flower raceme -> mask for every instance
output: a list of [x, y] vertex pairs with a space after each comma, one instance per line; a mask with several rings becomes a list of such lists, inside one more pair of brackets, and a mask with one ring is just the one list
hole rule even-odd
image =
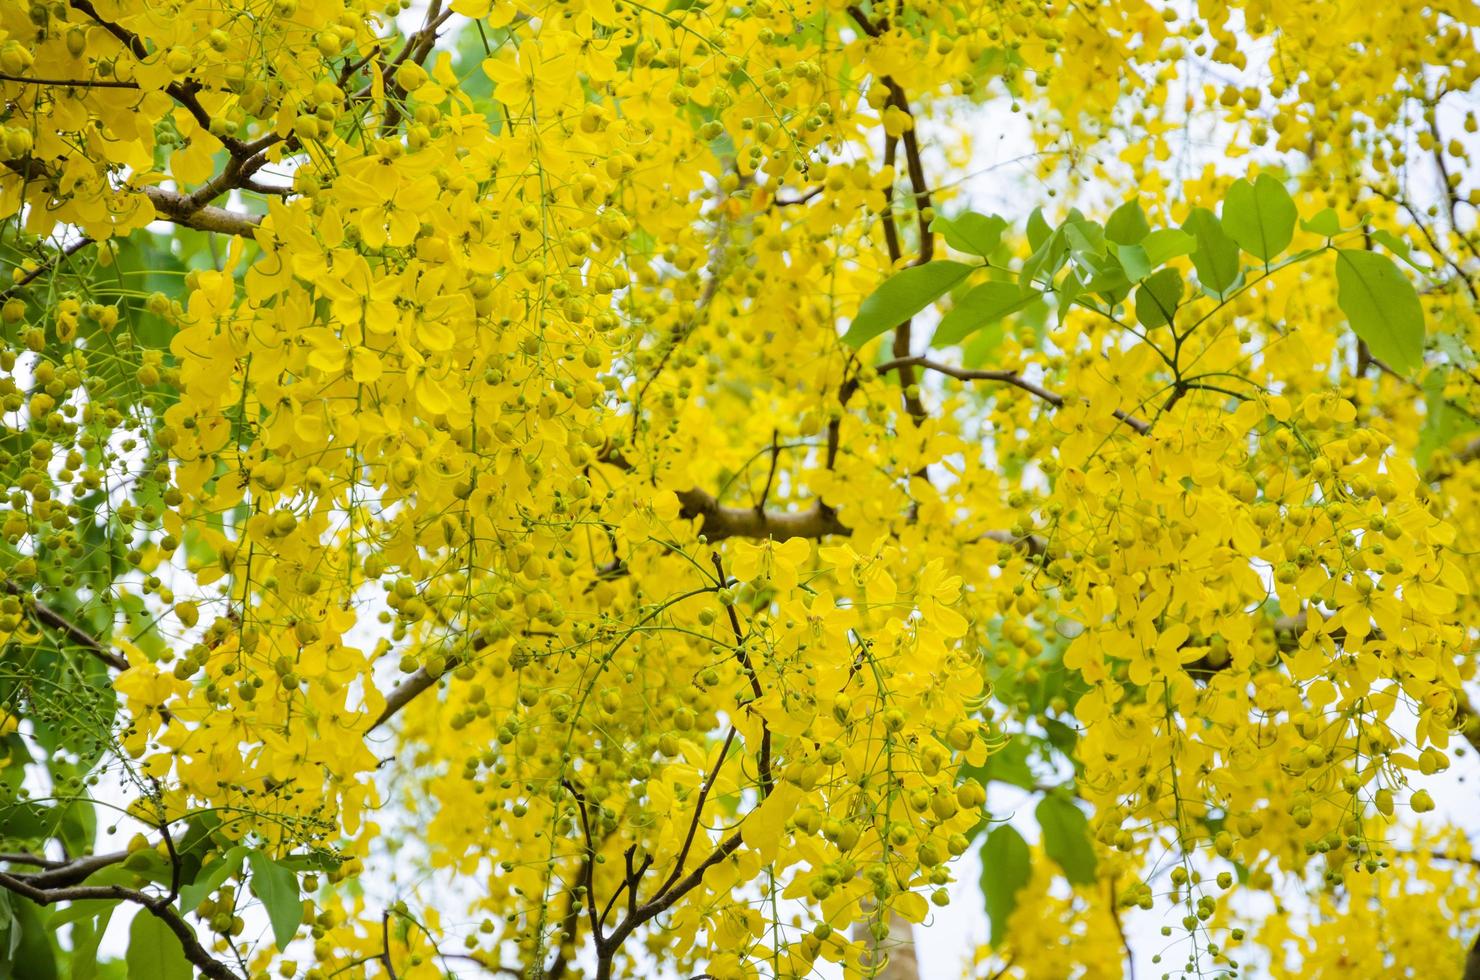
[[[1431, 781], [1480, 738], [1464, 687], [1473, 675], [1476, 243], [1465, 131], [1474, 132], [1474, 12], [1425, 4], [1288, 3], [908, 4], [437, 1], [415, 11], [358, 0], [19, 0], [0, 9], [0, 247], [13, 274], [0, 303], [0, 622], [4, 959], [87, 970], [113, 912], [128, 909], [130, 975], [434, 977], [471, 963], [524, 976], [871, 976], [888, 959], [892, 918], [920, 924], [960, 894], [955, 857], [979, 850], [991, 940], [963, 968], [984, 976], [1118, 975], [1132, 958], [1121, 916], [1157, 917], [1197, 969], [1453, 969], [1476, 922], [1462, 839], [1433, 824]], [[1005, 218], [975, 210], [980, 120], [1020, 118], [1018, 156], [1045, 208]], [[1251, 916], [1250, 892], [1305, 906], [1301, 921]], [[1205, 129], [1219, 140], [1216, 160], [1183, 137]]]

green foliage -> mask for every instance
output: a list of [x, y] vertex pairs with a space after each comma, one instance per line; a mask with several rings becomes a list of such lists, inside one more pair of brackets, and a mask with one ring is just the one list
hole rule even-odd
[[844, 341], [856, 348], [911, 318], [966, 278], [974, 267], [966, 264], [947, 260], [940, 260], [905, 269], [886, 280], [861, 305], [858, 314], [844, 337]]
[[1088, 821], [1084, 814], [1071, 799], [1058, 793], [1048, 793], [1037, 806], [1035, 814], [1042, 830], [1045, 853], [1058, 865], [1072, 884], [1090, 884], [1094, 882], [1097, 859], [1090, 838]]
[[1138, 201], [1133, 199], [1120, 206], [1112, 213], [1105, 226], [1105, 234], [1108, 239], [1116, 244], [1129, 246], [1139, 244], [1151, 231], [1149, 222]]
[[1000, 244], [1003, 232], [1007, 227], [1007, 221], [996, 215], [988, 216], [973, 212], [966, 212], [954, 218], [936, 217], [931, 226], [931, 230], [942, 234], [950, 247], [962, 252], [984, 257], [991, 255]]
[[1379, 253], [1341, 248], [1337, 253], [1338, 304], [1350, 321], [1354, 331], [1367, 345], [1372, 354], [1396, 370], [1405, 373], [1415, 370], [1422, 361], [1425, 332], [1423, 310], [1415, 289], [1392, 261]]
[[1341, 227], [1338, 215], [1332, 208], [1326, 208], [1311, 218], [1300, 220], [1300, 226], [1303, 230], [1329, 238], [1332, 238], [1348, 230]]
[[150, 980], [192, 980], [194, 973], [178, 938], [160, 918], [142, 909], [135, 914], [130, 927], [126, 961], [130, 977], [150, 978]]
[[990, 326], [995, 328], [995, 339], [988, 344], [988, 349], [995, 347], [1002, 334], [1001, 321], [1008, 316], [1020, 312], [1041, 301], [1043, 295], [1041, 291], [1031, 288], [1026, 293], [1015, 283], [993, 281], [977, 285], [964, 295], [942, 319], [932, 339], [932, 345], [939, 347], [957, 343], [971, 334]]
[[1201, 287], [1215, 296], [1222, 297], [1238, 284], [1241, 274], [1238, 246], [1227, 234], [1216, 216], [1207, 208], [1193, 208], [1183, 226], [1183, 230], [1195, 238], [1196, 247], [1191, 256]]
[[1268, 174], [1261, 174], [1254, 184], [1242, 179], [1231, 186], [1223, 203], [1222, 227], [1242, 250], [1267, 263], [1290, 245], [1298, 216], [1295, 204], [1282, 183]]
[[58, 976], [57, 951], [53, 934], [48, 925], [44, 908], [19, 895], [0, 892], [0, 976], [23, 978], [27, 980], [55, 980]]
[[251, 851], [247, 856], [252, 872], [251, 885], [253, 893], [262, 901], [271, 922], [275, 941], [279, 949], [284, 949], [292, 939], [302, 921], [303, 909], [297, 878], [292, 872], [282, 867], [259, 851]]
[[237, 872], [250, 849], [240, 845], [230, 849], [215, 862], [208, 867], [203, 867], [194, 880], [182, 887], [180, 897], [181, 906], [185, 908], [193, 908], [209, 895], [218, 889], [229, 877]]
[[993, 829], [984, 840], [981, 850], [982, 875], [981, 882], [991, 929], [991, 941], [995, 946], [1006, 936], [1008, 919], [1016, 908], [1019, 892], [1028, 884], [1032, 873], [1030, 848], [1023, 838], [1012, 826], [1004, 824]]
[[1163, 268], [1147, 278], [1136, 292], [1135, 309], [1138, 322], [1149, 329], [1166, 325], [1172, 322], [1176, 310], [1183, 296], [1184, 287], [1180, 273], [1175, 268]]

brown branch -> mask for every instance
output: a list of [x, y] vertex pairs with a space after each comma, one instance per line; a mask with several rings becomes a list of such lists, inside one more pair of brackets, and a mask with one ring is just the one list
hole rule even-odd
[[[927, 210], [931, 205], [931, 196], [926, 180], [918, 140], [913, 127], [914, 118], [904, 89], [891, 77], [883, 74], [879, 80], [889, 92], [886, 107], [893, 106], [909, 117], [912, 126], [903, 133], [907, 169], [914, 197], [920, 251], [911, 264], [915, 266], [927, 264], [933, 258], [934, 238], [930, 231]], [[903, 254], [893, 208], [893, 183], [883, 188], [884, 206], [880, 213], [891, 269], [901, 261]], [[899, 378], [906, 410], [917, 426], [928, 416], [917, 394], [913, 392], [916, 380], [912, 365], [902, 365]], [[896, 326], [892, 346], [893, 357], [906, 360], [910, 355], [912, 342], [912, 319], [907, 319]], [[871, 38], [880, 36], [884, 28], [871, 23], [858, 7], [850, 6], [847, 11], [864, 33]], [[894, 168], [901, 140], [885, 131], [883, 164], [886, 169]]]
[[[569, 965], [565, 950], [566, 942], [573, 946], [579, 923], [579, 909], [574, 888], [566, 888], [567, 907], [562, 927], [566, 937], [550, 967], [544, 974], [544, 980], [559, 980], [565, 973]], [[588, 867], [589, 855], [583, 862], [576, 875], [577, 887], [583, 884], [589, 877]], [[510, 970], [503, 968], [519, 977], [527, 976], [524, 970]]]
[[[933, 361], [925, 357], [895, 358], [874, 368], [880, 374], [916, 366], [964, 381], [990, 381], [1008, 384], [1030, 393], [1055, 407], [1063, 407], [1064, 397], [1054, 393], [1010, 370], [977, 370], [961, 368]], [[1143, 435], [1150, 431], [1150, 423], [1121, 410], [1115, 410], [1112, 415], [1138, 433]]]
[[887, 28], [887, 21], [880, 25], [873, 24], [857, 5], [850, 5], [846, 8], [848, 13], [866, 36], [872, 38], [876, 38], [882, 35]]
[[430, 53], [435, 43], [439, 29], [453, 14], [452, 10], [442, 11], [441, 0], [432, 0], [428, 7], [422, 27], [408, 38], [402, 50], [392, 61], [386, 70], [386, 113], [380, 127], [382, 134], [388, 135], [394, 132], [400, 121], [402, 114], [399, 101], [407, 95], [393, 76], [395, 69], [408, 62], [420, 65]]
[[[149, 51], [142, 38], [118, 24], [105, 19], [90, 0], [68, 0], [69, 5], [86, 15], [122, 43], [133, 56], [141, 61], [149, 58]], [[203, 130], [211, 131], [213, 120], [196, 96], [198, 86], [194, 83], [170, 82], [164, 91], [189, 112]], [[233, 158], [246, 159], [282, 141], [283, 137], [274, 132], [270, 132], [250, 142], [228, 134], [222, 134], [217, 137]]]
[[162, 921], [176, 936], [186, 957], [200, 972], [213, 980], [241, 980], [239, 976], [214, 958], [200, 943], [195, 933], [168, 900], [118, 885], [77, 886], [48, 889], [36, 886], [28, 880], [0, 871], [0, 886], [41, 905], [48, 905], [64, 901], [103, 900], [128, 901], [139, 905]]
[[187, 195], [153, 186], [142, 188], [142, 193], [151, 201], [161, 218], [183, 226], [202, 231], [219, 233], [251, 238], [261, 220], [261, 216], [245, 214], [218, 207], [194, 203], [195, 194]]
[[423, 668], [419, 668], [403, 681], [387, 696], [385, 705], [382, 711], [366, 730], [367, 734], [386, 722], [417, 696], [437, 683], [438, 678], [433, 676]]
[[32, 282], [46, 274], [94, 241], [89, 237], [83, 237], [55, 252], [36, 268], [25, 274], [11, 286], [0, 292], [0, 303], [18, 294]]
[[756, 510], [763, 511], [772, 487], [779, 462], [779, 447], [778, 442], [779, 430], [773, 429], [773, 434], [771, 442], [771, 459], [767, 477], [759, 501], [756, 506]]
[[833, 509], [820, 502], [807, 512], [783, 512], [757, 509], [753, 507], [731, 507], [722, 505], [711, 495], [701, 490], [693, 489], [678, 493], [683, 518], [701, 520], [700, 531], [709, 542], [731, 537], [785, 540], [798, 537], [815, 538], [833, 535], [850, 535], [852, 530], [841, 523]]
[[[735, 651], [736, 657], [748, 677], [753, 696], [752, 701], [761, 700], [764, 694], [755, 666], [744, 646], [745, 637], [733, 603], [726, 603], [725, 608], [735, 641]], [[771, 760], [772, 736], [768, 725], [762, 716], [761, 721], [762, 736], [758, 760], [758, 770], [762, 798], [769, 796], [774, 787]], [[720, 554], [715, 551], [711, 556], [721, 587], [725, 587], [728, 581]]]
[[1037, 557], [1046, 554], [1048, 550], [1048, 542], [1042, 537], [1035, 535], [1017, 535], [1009, 531], [994, 530], [983, 533], [978, 540], [988, 540], [1022, 549], [1032, 556]]
[[630, 934], [643, 924], [665, 911], [700, 884], [706, 872], [738, 849], [743, 842], [741, 834], [737, 832], [719, 843], [706, 859], [664, 895], [656, 896], [630, 914], [614, 928], [611, 934], [603, 939], [598, 939], [598, 965], [597, 980], [610, 980], [610, 958]]
[[[262, 217], [204, 205], [204, 199], [196, 200], [203, 190], [210, 189], [211, 197], [239, 185], [222, 186], [217, 177], [196, 192], [189, 195], [155, 186], [147, 186], [139, 190], [151, 203], [161, 219], [203, 231], [251, 237]], [[55, 182], [57, 176], [32, 156], [18, 160], [2, 161], [5, 167], [27, 179], [43, 179]], [[224, 173], [247, 176], [266, 160], [258, 157], [243, 164], [230, 164]]]
[[40, 623], [64, 634], [94, 657], [115, 670], [124, 671], [130, 666], [126, 658], [105, 647], [90, 633], [40, 600], [23, 591], [13, 583], [7, 582], [4, 587], [6, 591], [22, 599], [25, 606], [25, 599], [29, 598], [31, 612]]
[[397, 980], [398, 974], [394, 966], [391, 955], [389, 927], [389, 922], [391, 913], [388, 909], [383, 911], [381, 927], [382, 935], [382, 952], [380, 957], [390, 980]]
[[1126, 957], [1127, 980], [1135, 980], [1135, 959], [1134, 952], [1122, 923], [1117, 906], [1115, 888], [1117, 879], [1112, 877], [1108, 883], [1109, 893], [1108, 910]]
[[586, 902], [594, 939], [599, 953], [603, 945], [602, 923], [599, 916], [594, 888], [594, 867], [597, 850], [597, 846], [591, 832], [585, 798], [568, 779], [561, 779], [562, 785], [570, 793], [577, 803], [582, 832], [586, 845], [586, 857], [584, 863]]
[[823, 188], [819, 186], [804, 191], [795, 198], [786, 199], [778, 198], [772, 198], [770, 202], [771, 206], [782, 208], [803, 205], [823, 193]]
[[[46, 870], [16, 876], [34, 887], [45, 888], [55, 888], [79, 884], [98, 870], [120, 863], [128, 858], [129, 852], [125, 850], [83, 857], [69, 862], [47, 862], [41, 866]], [[0, 859], [17, 863], [38, 863], [44, 860], [27, 855], [8, 855]]]
[[25, 865], [50, 869], [64, 867], [68, 862], [50, 859], [43, 856], [26, 853], [0, 853], [0, 862]]
[[0, 72], [0, 80], [43, 87], [137, 89], [137, 83], [129, 81], [111, 80], [56, 79], [21, 76]]
[[693, 818], [690, 823], [685, 840], [676, 859], [674, 868], [670, 875], [657, 890], [654, 897], [660, 897], [681, 878], [684, 866], [701, 822], [702, 809], [717, 780], [719, 772], [724, 763], [737, 732], [735, 728], [731, 726], [714, 765], [697, 796]]
[[[1301, 636], [1308, 631], [1311, 611], [1307, 610], [1268, 621], [1269, 627], [1274, 631], [1276, 647], [1282, 652], [1288, 653], [1298, 648]], [[1454, 727], [1472, 747], [1480, 752], [1480, 718], [1464, 691], [1460, 689], [1455, 691]], [[1232, 667], [1232, 662], [1229, 658], [1215, 664], [1205, 656], [1183, 666], [1188, 673], [1199, 679], [1207, 679]], [[1344, 644], [1346, 629], [1339, 625], [1323, 634], [1334, 642]], [[1384, 640], [1383, 631], [1375, 628], [1366, 635], [1373, 640]], [[1192, 645], [1195, 641], [1190, 637], [1183, 647]], [[1317, 610], [1314, 614], [1324, 620], [1325, 616]]]

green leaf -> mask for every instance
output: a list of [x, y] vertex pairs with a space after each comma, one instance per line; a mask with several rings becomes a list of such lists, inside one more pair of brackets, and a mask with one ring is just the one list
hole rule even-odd
[[93, 980], [97, 975], [97, 950], [113, 913], [121, 902], [108, 900], [85, 900], [71, 903], [65, 918], [55, 911], [47, 921], [47, 927], [55, 933], [63, 924], [72, 923], [69, 980]]
[[[1123, 268], [1111, 268], [1100, 274], [1095, 276], [1085, 283], [1082, 291], [1095, 293], [1103, 297], [1110, 306], [1118, 305], [1130, 292], [1131, 282]], [[1138, 250], [1138, 247], [1130, 247]]]
[[1150, 231], [1149, 223], [1138, 201], [1134, 199], [1123, 204], [1113, 212], [1105, 225], [1105, 237], [1119, 245], [1135, 245], [1140, 243]]
[[1044, 217], [1041, 208], [1035, 208], [1027, 221], [1026, 230], [1030, 248], [1034, 251], [1038, 251], [1049, 238], [1053, 230]]
[[[0, 889], [0, 963], [7, 966], [20, 941], [20, 931], [16, 921], [10, 893]], [[24, 901], [18, 895], [14, 901]]]
[[1035, 814], [1042, 829], [1045, 854], [1057, 863], [1071, 884], [1091, 884], [1095, 881], [1096, 857], [1090, 838], [1088, 821], [1077, 805], [1067, 797], [1051, 792], [1037, 806]]
[[185, 831], [177, 843], [176, 850], [179, 857], [181, 880], [185, 882], [194, 881], [200, 873], [203, 861], [214, 842], [213, 838], [220, 826], [220, 819], [213, 811], [204, 811], [188, 819]]
[[63, 812], [58, 831], [58, 836], [69, 853], [76, 854], [88, 853], [93, 847], [96, 835], [96, 812], [94, 802], [84, 796], [67, 806]]
[[53, 809], [34, 802], [18, 802], [0, 806], [0, 838], [11, 839], [17, 838], [26, 839], [49, 836], [56, 823], [57, 815]]
[[193, 970], [177, 937], [162, 920], [149, 912], [141, 909], [135, 915], [130, 927], [126, 960], [129, 977], [146, 977], [152, 980], [193, 980]]
[[1183, 295], [1184, 288], [1180, 273], [1174, 268], [1163, 268], [1151, 276], [1136, 290], [1135, 309], [1137, 320], [1146, 328], [1155, 328], [1168, 324], [1172, 319]]
[[1472, 419], [1449, 404], [1444, 397], [1446, 370], [1436, 368], [1427, 374], [1423, 383], [1425, 410], [1425, 419], [1415, 451], [1416, 461], [1421, 471], [1426, 469], [1434, 452], [1445, 447], [1456, 437], [1475, 428], [1475, 424]]
[[1106, 236], [1104, 231], [1098, 224], [1079, 218], [1068, 220], [1063, 227], [1067, 243], [1076, 260], [1098, 271], [1099, 267], [1097, 260], [1107, 255]]
[[62, 926], [98, 916], [105, 913], [109, 913], [119, 905], [121, 900], [107, 899], [86, 899], [71, 902], [64, 908], [53, 909], [47, 919], [48, 927], [54, 930], [61, 928]]
[[252, 873], [251, 889], [263, 903], [272, 926], [276, 944], [280, 950], [285, 948], [292, 940], [302, 922], [303, 904], [299, 896], [298, 878], [290, 871], [278, 865], [257, 850], [247, 854]]
[[1129, 282], [1138, 282], [1148, 276], [1152, 270], [1153, 266], [1144, 248], [1139, 245], [1120, 245], [1116, 251], [1125, 277]]
[[955, 344], [979, 329], [997, 323], [1007, 316], [1025, 309], [1042, 298], [1042, 292], [1035, 289], [1025, 295], [1017, 284], [995, 281], [980, 284], [965, 294], [950, 312], [943, 317], [932, 339], [932, 346], [941, 347]]
[[180, 895], [181, 908], [192, 909], [211, 893], [215, 891], [234, 873], [238, 870], [249, 849], [243, 846], [236, 846], [227, 851], [219, 860], [207, 867], [203, 867], [193, 881], [181, 888]]
[[10, 923], [11, 935], [9, 941], [5, 943], [7, 956], [0, 959], [0, 976], [24, 977], [28, 980], [57, 980], [59, 975], [54, 931], [48, 926], [46, 909], [25, 898], [15, 895], [10, 898], [12, 919]]
[[1376, 229], [1371, 232], [1372, 239], [1386, 248], [1404, 262], [1421, 274], [1427, 274], [1427, 270], [1418, 265], [1412, 257], [1412, 250], [1409, 244], [1386, 229]]
[[1291, 243], [1298, 214], [1293, 201], [1281, 182], [1267, 174], [1261, 174], [1254, 184], [1242, 179], [1231, 185], [1223, 206], [1222, 227], [1244, 251], [1265, 262], [1270, 261]]
[[1425, 332], [1423, 310], [1416, 291], [1392, 260], [1374, 251], [1337, 250], [1338, 305], [1373, 355], [1397, 371], [1407, 373], [1417, 369], [1422, 361]]
[[948, 245], [959, 251], [983, 257], [990, 255], [998, 246], [1007, 223], [1003, 218], [994, 215], [988, 216], [973, 212], [966, 212], [954, 218], [937, 217], [931, 224], [931, 230], [943, 234]]
[[1050, 283], [1064, 265], [1069, 253], [1064, 229], [1060, 228], [1052, 231], [1025, 262], [1019, 274], [1021, 290], [1025, 293], [1035, 288], [1034, 282], [1041, 274]]
[[279, 857], [276, 862], [280, 866], [298, 873], [320, 871], [332, 871], [338, 868], [342, 863], [342, 859], [331, 853], [325, 852], [311, 852], [303, 854], [292, 854]]
[[1150, 232], [1139, 244], [1144, 249], [1148, 260], [1153, 267], [1161, 265], [1173, 258], [1193, 253], [1198, 246], [1198, 240], [1192, 235], [1179, 229], [1160, 229]]
[[1029, 846], [1019, 833], [1009, 825], [1003, 824], [994, 829], [983, 842], [981, 854], [982, 871], [981, 884], [991, 925], [990, 942], [995, 946], [1006, 936], [1008, 920], [1016, 907], [1018, 894], [1031, 880], [1031, 852]]
[[1208, 292], [1221, 297], [1238, 283], [1241, 273], [1238, 246], [1224, 231], [1216, 216], [1206, 208], [1194, 208], [1183, 225], [1183, 230], [1193, 236], [1197, 243], [1191, 258], [1200, 284]]
[[1326, 208], [1311, 218], [1301, 220], [1300, 226], [1303, 230], [1320, 235], [1329, 239], [1343, 232], [1338, 216], [1333, 208]]
[[845, 342], [856, 348], [911, 318], [964, 279], [976, 267], [962, 263], [942, 260], [904, 269], [883, 282], [861, 305], [858, 313], [844, 337]]
[[1067, 757], [1072, 757], [1079, 741], [1079, 731], [1067, 724], [1054, 718], [1047, 718], [1042, 722], [1051, 744]]

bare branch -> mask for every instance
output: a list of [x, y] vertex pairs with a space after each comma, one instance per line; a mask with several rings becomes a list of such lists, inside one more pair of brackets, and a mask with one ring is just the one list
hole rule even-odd
[[701, 821], [703, 806], [717, 779], [719, 772], [725, 761], [737, 731], [732, 725], [729, 730], [713, 767], [698, 793], [695, 804], [694, 814], [687, 831], [685, 840], [675, 861], [675, 866], [668, 879], [658, 888], [655, 897], [660, 897], [680, 879], [689, 853]]
[[242, 980], [239, 976], [214, 958], [200, 943], [194, 931], [166, 899], [152, 896], [143, 892], [117, 885], [77, 886], [47, 889], [37, 886], [28, 880], [0, 871], [0, 886], [41, 905], [49, 905], [64, 901], [79, 901], [92, 899], [126, 901], [137, 904], [161, 920], [178, 939], [186, 957], [202, 974], [215, 980]]
[[4, 73], [0, 73], [0, 80], [44, 87], [87, 88], [137, 89], [139, 85], [130, 81], [95, 79], [63, 79], [28, 77]]
[[34, 887], [45, 888], [55, 888], [79, 884], [98, 870], [120, 863], [128, 858], [129, 852], [125, 850], [87, 856], [68, 862], [51, 862], [39, 863], [45, 860], [27, 855], [7, 855], [0, 859], [16, 863], [28, 863], [39, 864], [46, 870], [16, 876]]
[[680, 492], [681, 516], [690, 519], [698, 518], [702, 521], [700, 531], [710, 542], [730, 537], [769, 538], [784, 540], [797, 537], [816, 538], [833, 535], [849, 535], [852, 531], [841, 523], [832, 509], [821, 503], [806, 512], [783, 512], [745, 507], [722, 506], [711, 494], [695, 489]]
[[438, 679], [427, 672], [425, 668], [418, 668], [391, 692], [382, 711], [366, 730], [367, 734], [386, 722], [420, 694], [435, 685]]
[[9, 287], [0, 292], [0, 302], [7, 300], [18, 293], [32, 282], [50, 272], [66, 260], [94, 242], [91, 237], [82, 237], [55, 252], [36, 268], [26, 273]]
[[161, 218], [181, 225], [203, 231], [247, 237], [251, 237], [262, 220], [260, 216], [245, 214], [214, 206], [193, 204], [194, 194], [188, 195], [151, 186], [142, 189], [142, 193], [152, 202]]
[[7, 582], [4, 590], [23, 599], [32, 598], [28, 606], [39, 623], [64, 634], [79, 646], [111, 668], [120, 671], [127, 670], [129, 666], [126, 658], [102, 645], [93, 635], [42, 601], [31, 597], [13, 583]]
[[[1056, 407], [1061, 407], [1065, 401], [1063, 397], [1009, 370], [976, 370], [960, 368], [934, 361], [924, 357], [905, 357], [892, 360], [877, 366], [875, 370], [881, 374], [909, 367], [916, 366], [964, 381], [990, 381], [1008, 384], [1030, 393]], [[1150, 431], [1150, 423], [1117, 409], [1112, 415], [1141, 435]]]

